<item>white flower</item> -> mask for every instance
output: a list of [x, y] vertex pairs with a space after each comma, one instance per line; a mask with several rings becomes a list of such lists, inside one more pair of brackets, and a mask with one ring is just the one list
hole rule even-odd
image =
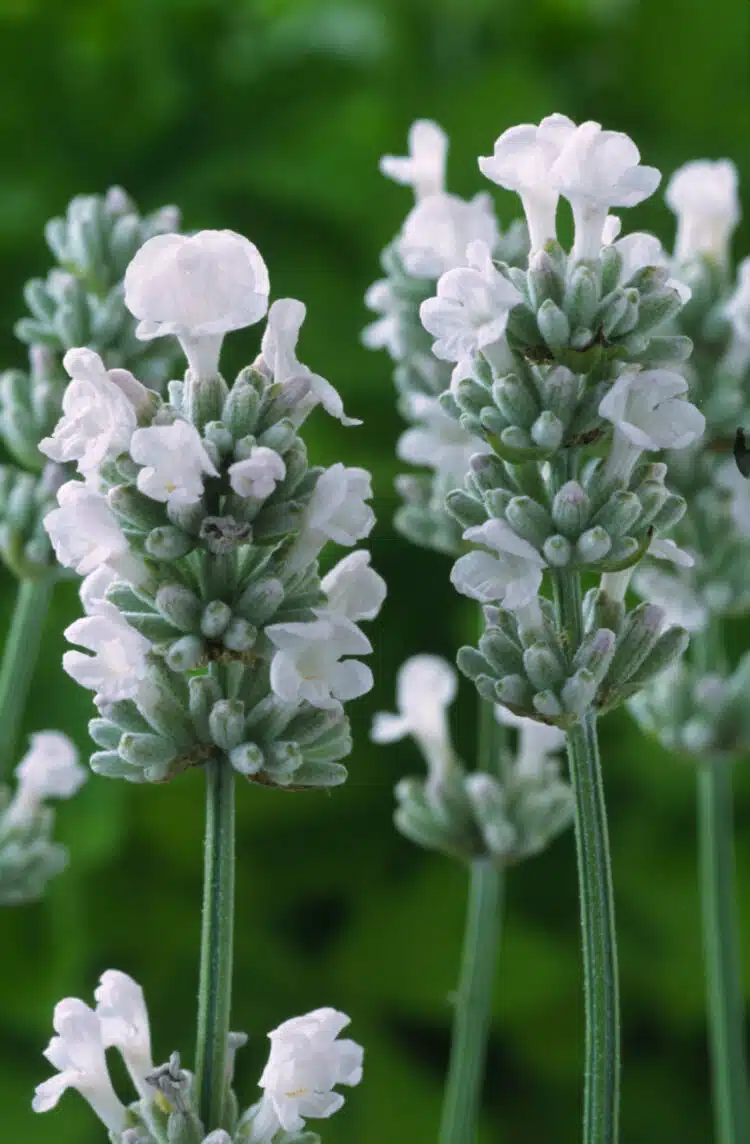
[[701, 436], [705, 428], [705, 418], [697, 408], [684, 398], [689, 386], [682, 376], [664, 369], [648, 370], [628, 370], [619, 377], [599, 405], [599, 415], [615, 426], [611, 450], [603, 474], [607, 481], [627, 481], [640, 452], [666, 449], [683, 449]]
[[371, 476], [367, 470], [355, 467], [349, 468], [340, 463], [336, 463], [320, 475], [306, 510], [300, 533], [288, 557], [288, 568], [298, 569], [315, 559], [328, 539], [349, 548], [368, 536], [375, 522], [374, 511], [365, 501], [372, 497]]
[[374, 680], [370, 668], [357, 660], [347, 659], [342, 662], [342, 656], [372, 653], [372, 646], [366, 636], [351, 620], [334, 612], [316, 609], [314, 621], [273, 624], [264, 630], [277, 649], [271, 661], [270, 680], [273, 692], [287, 702], [296, 703], [306, 701], [318, 708], [337, 710], [341, 708], [341, 703], [357, 698], [371, 689]]
[[390, 283], [384, 278], [371, 284], [366, 291], [364, 300], [366, 307], [381, 316], [362, 330], [362, 342], [368, 349], [385, 349], [394, 360], [399, 360], [407, 352], [398, 310], [398, 303]]
[[659, 170], [640, 165], [640, 154], [634, 142], [624, 133], [602, 130], [600, 124], [589, 121], [579, 126], [567, 138], [550, 172], [551, 185], [571, 203], [575, 225], [574, 257], [580, 259], [595, 259], [599, 257], [606, 218], [611, 206], [635, 206], [654, 192], [661, 178]]
[[138, 562], [129, 551], [127, 540], [108, 504], [106, 497], [79, 481], [70, 481], [61, 486], [57, 494], [58, 507], [44, 517], [44, 526], [49, 536], [58, 561], [66, 567], [72, 567], [79, 575], [86, 575], [106, 562], [132, 582], [138, 575]]
[[62, 405], [63, 415], [55, 427], [52, 436], [43, 439], [38, 447], [44, 454], [60, 463], [78, 461], [78, 471], [87, 478], [96, 478], [102, 463], [126, 452], [137, 423], [136, 409], [113, 375], [126, 375], [136, 385], [141, 385], [124, 370], [107, 371], [100, 357], [90, 350], [71, 350], [65, 355], [64, 364], [72, 379], [64, 391]]
[[491, 452], [491, 447], [486, 441], [471, 434], [442, 408], [438, 400], [423, 394], [413, 393], [409, 395], [409, 415], [420, 423], [406, 430], [399, 439], [396, 450], [399, 459], [415, 465], [423, 465], [433, 469], [438, 473], [454, 477], [460, 485], [469, 469], [469, 463], [472, 456]]
[[108, 589], [118, 578], [111, 568], [106, 565], [101, 565], [87, 575], [80, 585], [79, 593], [85, 614], [90, 615], [100, 614], [104, 610], [114, 607], [106, 598], [106, 593]]
[[494, 552], [474, 551], [458, 559], [451, 572], [451, 582], [458, 591], [482, 603], [501, 603], [504, 608], [511, 610], [522, 608], [536, 598], [541, 583], [545, 561], [530, 543], [516, 535], [506, 522], [493, 519], [480, 526], [471, 527], [464, 532], [464, 539], [483, 544]]
[[478, 163], [482, 173], [503, 188], [516, 192], [520, 196], [527, 222], [532, 253], [544, 246], [545, 242], [556, 237], [556, 212], [559, 195], [557, 189], [550, 180], [550, 172], [566, 141], [576, 129], [576, 125], [565, 115], [554, 114], [541, 121], [539, 125], [523, 124], [507, 129], [495, 142], [493, 157], [479, 157]]
[[222, 340], [227, 332], [254, 324], [266, 314], [270, 286], [267, 268], [258, 250], [249, 240], [230, 230], [206, 230], [189, 237], [177, 234], [162, 234], [149, 239], [136, 253], [125, 274], [125, 302], [132, 314], [140, 320], [135, 334], [143, 340], [170, 334], [177, 336], [187, 357], [190, 369], [197, 378], [210, 378], [217, 373]]
[[436, 279], [447, 271], [465, 264], [466, 248], [474, 241], [484, 242], [491, 250], [497, 244], [498, 230], [489, 195], [478, 194], [469, 202], [449, 194], [440, 194], [431, 196], [418, 202], [407, 217], [398, 242], [398, 252], [408, 273], [417, 278]]
[[328, 610], [342, 615], [352, 621], [372, 620], [378, 615], [387, 594], [387, 587], [385, 581], [370, 565], [371, 555], [367, 550], [358, 550], [345, 557], [334, 566], [323, 579], [321, 583], [322, 588], [327, 597]]
[[73, 743], [65, 734], [55, 731], [43, 731], [32, 734], [30, 738], [30, 748], [15, 769], [17, 788], [14, 798], [7, 811], [9, 821], [15, 823], [25, 821], [33, 815], [42, 802], [51, 798], [70, 798], [87, 779], [87, 771], [79, 765], [77, 751]]
[[130, 626], [114, 605], [106, 605], [100, 613], [76, 620], [63, 632], [68, 642], [82, 646], [94, 654], [88, 655], [78, 651], [66, 651], [63, 657], [63, 669], [83, 687], [96, 692], [95, 700], [113, 701], [136, 697], [148, 671], [148, 655], [152, 646], [147, 639]]
[[516, 775], [524, 777], [540, 776], [544, 770], [551, 757], [565, 747], [565, 733], [558, 728], [532, 719], [517, 715], [500, 705], [495, 705], [495, 715], [499, 723], [519, 729], [515, 769]]
[[150, 1040], [149, 1019], [142, 988], [128, 974], [115, 970], [107, 970], [102, 974], [95, 996], [97, 1004], [96, 1013], [100, 1021], [102, 1039], [105, 1047], [116, 1047], [121, 1054], [141, 1099], [151, 1100], [156, 1092], [147, 1082], [146, 1077], [153, 1069]]
[[743, 259], [739, 266], [737, 284], [733, 293], [724, 306], [724, 313], [731, 324], [736, 339], [743, 347], [750, 347], [750, 257]]
[[[668, 259], [659, 239], [652, 235], [641, 232], [634, 232], [613, 243], [622, 260], [622, 267], [619, 281], [626, 286], [640, 270], [646, 267], [667, 267]], [[670, 277], [665, 285], [677, 292], [683, 304], [690, 300], [692, 292], [686, 284]]]
[[731, 236], [740, 218], [737, 169], [731, 161], [725, 159], [716, 161], [699, 160], [686, 163], [673, 174], [667, 186], [665, 197], [667, 204], [677, 217], [677, 231], [674, 256], [678, 263], [700, 256], [706, 256], [722, 264], [727, 262]]
[[362, 1079], [363, 1048], [351, 1039], [338, 1040], [338, 1035], [349, 1022], [347, 1015], [331, 1008], [322, 1008], [285, 1022], [269, 1035], [271, 1046], [269, 1058], [258, 1084], [265, 1090], [262, 1103], [270, 1107], [276, 1118], [278, 1127], [287, 1132], [298, 1132], [304, 1128], [306, 1118], [328, 1118], [344, 1104], [343, 1096], [333, 1091], [337, 1084], [356, 1085]]
[[510, 310], [522, 300], [520, 292], [494, 265], [489, 248], [483, 242], [472, 242], [466, 250], [467, 266], [451, 270], [442, 275], [437, 284], [437, 296], [425, 300], [420, 307], [420, 318], [424, 327], [435, 337], [433, 352], [439, 359], [458, 363], [453, 380], [464, 376], [467, 365], [477, 352], [493, 345], [504, 337]]
[[52, 1038], [44, 1054], [48, 1061], [59, 1070], [57, 1074], [37, 1086], [32, 1104], [33, 1111], [44, 1112], [55, 1107], [63, 1093], [69, 1088], [77, 1089], [111, 1133], [121, 1133], [125, 1127], [126, 1110], [115, 1093], [108, 1072], [99, 1018], [85, 1003], [75, 998], [65, 998], [57, 1004], [54, 1011], [53, 1025], [57, 1035]]
[[176, 505], [190, 505], [198, 502], [203, 494], [203, 477], [219, 475], [207, 453], [195, 426], [184, 420], [179, 420], [169, 425], [150, 427], [136, 430], [131, 440], [130, 455], [137, 464], [144, 466], [138, 474], [137, 487], [145, 495], [155, 500]]
[[253, 446], [248, 457], [229, 466], [228, 472], [232, 489], [240, 497], [264, 500], [272, 495], [278, 483], [286, 477], [286, 467], [281, 455], [266, 446]]
[[300, 332], [306, 313], [306, 306], [300, 301], [290, 298], [276, 300], [270, 307], [266, 328], [261, 342], [261, 357], [271, 372], [275, 382], [282, 385], [294, 378], [302, 377], [310, 384], [310, 392], [299, 404], [294, 421], [299, 426], [316, 404], [321, 404], [327, 413], [337, 419], [345, 426], [361, 425], [362, 421], [345, 416], [342, 399], [335, 388], [323, 377], [313, 373], [296, 358], [296, 349]]
[[381, 173], [399, 183], [412, 186], [417, 201], [444, 191], [445, 170], [448, 142], [445, 132], [431, 120], [417, 120], [411, 125], [408, 136], [409, 153], [408, 157], [382, 156], [379, 166]]
[[396, 688], [398, 714], [380, 712], [375, 715], [370, 734], [375, 743], [388, 743], [412, 736], [425, 758], [430, 772], [437, 777], [444, 773], [453, 760], [453, 750], [447, 715], [447, 710], [454, 700], [457, 692], [457, 678], [455, 670], [445, 659], [431, 655], [417, 655], [404, 662], [397, 673]]
[[656, 537], [652, 540], [647, 551], [648, 555], [656, 559], [667, 561], [678, 567], [688, 568], [695, 566], [695, 561], [692, 555], [686, 551], [678, 547], [674, 540]]

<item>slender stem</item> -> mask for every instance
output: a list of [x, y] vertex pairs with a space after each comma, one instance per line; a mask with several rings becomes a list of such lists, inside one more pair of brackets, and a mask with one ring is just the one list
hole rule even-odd
[[709, 1028], [712, 1064], [716, 1144], [745, 1144], [750, 1138], [750, 1109], [748, 1105], [748, 1074], [745, 1035], [745, 1008], [741, 973], [736, 896], [733, 832], [732, 765], [727, 762], [708, 763], [698, 766], [697, 783], [699, 853]]
[[[575, 827], [582, 929], [586, 1023], [586, 1048], [583, 1135], [584, 1144], [615, 1144], [618, 1138], [620, 1056], [619, 996], [614, 902], [606, 812], [595, 715], [590, 712], [568, 732], [567, 741], [571, 780], [575, 802]], [[559, 573], [554, 577], [555, 601], [559, 622], [571, 656], [580, 642], [583, 628], [580, 583], [578, 575]]]
[[485, 859], [477, 859], [471, 865], [469, 898], [459, 982], [455, 1000], [455, 1010], [450, 1061], [445, 1091], [439, 1138], [441, 1144], [475, 1144], [484, 1076], [487, 1042], [489, 1033], [494, 975], [500, 936], [500, 914], [503, 880], [503, 874], [499, 867]]
[[49, 575], [37, 580], [22, 579], [19, 584], [11, 625], [4, 644], [0, 666], [0, 737], [2, 764], [0, 771], [5, 774], [14, 761], [27, 698], [39, 653], [42, 634], [54, 585], [54, 576]]
[[233, 951], [235, 834], [234, 811], [234, 772], [224, 757], [206, 763], [207, 796], [204, 853], [204, 884], [196, 1057], [196, 1086], [200, 1115], [207, 1133], [222, 1127], [227, 1086], [227, 1056], [230, 1021]]

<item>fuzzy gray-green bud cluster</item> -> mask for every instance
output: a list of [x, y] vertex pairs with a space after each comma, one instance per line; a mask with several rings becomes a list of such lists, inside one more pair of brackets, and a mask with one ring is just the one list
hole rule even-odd
[[687, 632], [677, 627], [664, 629], [664, 611], [658, 607], [644, 602], [628, 613], [623, 604], [597, 589], [589, 593], [585, 602], [586, 626], [581, 644], [572, 647], [568, 635], [556, 626], [554, 611], [549, 601], [541, 600], [541, 627], [525, 628], [513, 612], [489, 606], [484, 609], [486, 626], [477, 649], [466, 646], [458, 650], [458, 668], [474, 681], [480, 694], [489, 701], [500, 703], [515, 714], [568, 729], [588, 711], [605, 712], [617, 706], [683, 654], [688, 641]]
[[51, 840], [55, 817], [54, 811], [46, 806], [38, 806], [31, 815], [16, 817], [4, 813], [10, 804], [10, 795], [6, 788], [0, 788], [0, 906], [13, 906], [35, 901], [42, 896], [48, 882], [64, 870], [68, 862], [67, 848]]
[[135, 323], [124, 303], [122, 280], [126, 266], [138, 248], [151, 236], [174, 228], [180, 220], [175, 207], [167, 207], [145, 217], [139, 215], [133, 201], [119, 188], [113, 188], [103, 196], [78, 196], [70, 202], [65, 218], [51, 219], [45, 230], [48, 246], [59, 265], [44, 279], [31, 279], [23, 291], [32, 316], [17, 321], [15, 335], [29, 347], [29, 369], [11, 369], [0, 374], [0, 438], [15, 464], [3, 465], [0, 474], [0, 556], [16, 577], [32, 579], [53, 573], [56, 565], [42, 521], [54, 504], [56, 491], [69, 475], [64, 467], [46, 461], [37, 447], [52, 431], [61, 414], [63, 393], [69, 380], [61, 362], [69, 348], [87, 346], [100, 354], [109, 368], [137, 366], [144, 383], [159, 389], [167, 381], [175, 356], [171, 345], [163, 340], [142, 342], [135, 337]]
[[398, 805], [394, 820], [399, 831], [413, 843], [468, 861], [487, 860], [506, 868], [540, 852], [572, 823], [573, 805], [570, 787], [559, 778], [559, 766], [555, 760], [546, 760], [534, 774], [519, 773], [509, 754], [504, 758], [501, 777], [479, 772], [467, 773], [457, 761], [442, 774], [401, 779], [395, 790]]

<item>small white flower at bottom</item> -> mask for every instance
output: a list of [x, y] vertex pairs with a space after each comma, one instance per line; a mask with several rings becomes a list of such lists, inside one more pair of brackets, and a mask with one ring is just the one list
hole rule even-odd
[[325, 1007], [285, 1022], [269, 1035], [271, 1046], [269, 1059], [258, 1083], [265, 1092], [255, 1116], [256, 1131], [251, 1135], [249, 1144], [264, 1144], [272, 1138], [276, 1131], [299, 1132], [304, 1128], [306, 1118], [328, 1118], [342, 1107], [345, 1098], [333, 1089], [340, 1084], [354, 1086], [361, 1082], [363, 1070], [363, 1048], [351, 1039], [338, 1040], [338, 1035], [350, 1020], [347, 1014]]
[[341, 615], [321, 610], [314, 610], [317, 619], [307, 622], [273, 624], [264, 630], [277, 649], [271, 661], [270, 680], [273, 692], [286, 702], [297, 703], [304, 700], [321, 709], [340, 710], [342, 703], [360, 697], [373, 687], [373, 677], [370, 668], [355, 659], [342, 660], [343, 656], [372, 653], [372, 646], [366, 636], [352, 621]]
[[176, 505], [188, 505], [198, 503], [203, 493], [203, 476], [207, 475], [215, 477], [219, 475], [204, 446], [196, 428], [187, 421], [179, 420], [170, 425], [150, 427], [136, 430], [131, 440], [130, 455], [137, 464], [144, 466], [137, 475], [137, 487], [145, 495], [155, 500]]
[[437, 778], [451, 765], [454, 755], [447, 715], [448, 708], [454, 701], [457, 690], [457, 678], [455, 670], [445, 659], [425, 654], [412, 657], [403, 663], [397, 674], [396, 689], [398, 713], [379, 712], [375, 715], [370, 734], [372, 741], [381, 744], [393, 742], [411, 735], [426, 759], [429, 772]]
[[115, 1093], [109, 1076], [99, 1018], [84, 1002], [76, 998], [66, 998], [57, 1004], [54, 1011], [53, 1024], [57, 1035], [52, 1038], [44, 1055], [59, 1072], [37, 1087], [31, 1106], [35, 1112], [45, 1112], [55, 1107], [63, 1093], [69, 1088], [77, 1089], [111, 1133], [121, 1133], [125, 1127], [126, 1109]]
[[148, 1084], [146, 1078], [153, 1069], [150, 1040], [149, 1018], [141, 986], [125, 973], [117, 970], [108, 970], [103, 973], [95, 993], [97, 1005], [96, 1012], [100, 1022], [103, 1043], [105, 1048], [116, 1047], [122, 1056], [134, 1085], [142, 1099], [151, 1100], [155, 1094], [154, 1086]]

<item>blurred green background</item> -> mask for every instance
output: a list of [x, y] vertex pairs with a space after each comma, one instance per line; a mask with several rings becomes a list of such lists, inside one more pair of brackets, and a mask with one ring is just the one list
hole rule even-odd
[[[329, 797], [240, 790], [235, 1026], [252, 1034], [238, 1061], [239, 1089], [249, 1103], [266, 1053], [265, 1032], [287, 1017], [326, 1003], [345, 1009], [367, 1051], [365, 1081], [323, 1133], [327, 1144], [418, 1144], [434, 1140], [464, 908], [465, 873], [458, 865], [411, 847], [391, 829], [392, 784], [422, 764], [410, 744], [375, 749], [366, 738], [372, 711], [392, 707], [395, 669], [406, 656], [424, 650], [451, 655], [470, 627], [471, 611], [448, 588], [449, 560], [412, 549], [393, 534], [394, 443], [399, 432], [388, 361], [361, 348], [362, 293], [378, 272], [378, 255], [409, 207], [409, 193], [380, 179], [376, 162], [383, 151], [402, 152], [408, 125], [416, 115], [437, 118], [451, 134], [450, 184], [464, 194], [481, 187], [475, 160], [506, 126], [559, 111], [631, 133], [647, 161], [668, 173], [688, 158], [732, 156], [750, 188], [749, 9], [744, 0], [241, 0], [4, 0], [0, 5], [0, 345], [2, 366], [22, 365], [24, 353], [11, 334], [25, 279], [48, 268], [41, 227], [72, 195], [122, 183], [146, 210], [175, 200], [188, 227], [231, 227], [252, 237], [270, 265], [273, 295], [301, 297], [309, 307], [300, 356], [341, 388], [348, 412], [366, 419], [364, 429], [345, 430], [319, 413], [310, 425], [314, 459], [365, 465], [373, 470], [380, 522], [371, 547], [391, 594], [374, 634], [377, 689], [354, 707], [355, 742], [349, 784]], [[11, 1144], [95, 1144], [104, 1134], [77, 1094], [67, 1094], [56, 1114], [34, 1117], [29, 1106], [34, 1085], [50, 1072], [43, 1058], [54, 1003], [65, 994], [90, 998], [102, 970], [116, 966], [135, 976], [147, 991], [157, 1060], [177, 1047], [191, 1063], [199, 926], [202, 813], [201, 775], [193, 773], [166, 787], [135, 788], [96, 776], [59, 815], [59, 831], [72, 850], [72, 866], [41, 903], [0, 916], [0, 1137]], [[700, 944], [697, 919], [692, 768], [643, 740], [623, 713], [603, 725], [620, 929], [625, 1053], [623, 1140], [704, 1144], [710, 1137]], [[511, 876], [486, 1090], [485, 1142], [569, 1144], [579, 1139], [582, 1007], [573, 844], [569, 835]], [[61, 673], [62, 629], [77, 612], [74, 588], [56, 595], [26, 729], [64, 728], [86, 752], [89, 698]], [[738, 775], [738, 856], [744, 888], [750, 868], [750, 782], [745, 768]], [[671, 239], [671, 218], [658, 195], [626, 219]], [[454, 715], [457, 737], [468, 757], [473, 744], [473, 695], [466, 687]], [[239, 366], [257, 351], [257, 330], [231, 338], [225, 364]], [[497, 193], [499, 213], [507, 223], [517, 208], [513, 196]], [[12, 602], [13, 585], [6, 577], [0, 595], [4, 622]], [[745, 932], [745, 970], [750, 976], [750, 932]], [[746, 222], [737, 249], [749, 249]]]

